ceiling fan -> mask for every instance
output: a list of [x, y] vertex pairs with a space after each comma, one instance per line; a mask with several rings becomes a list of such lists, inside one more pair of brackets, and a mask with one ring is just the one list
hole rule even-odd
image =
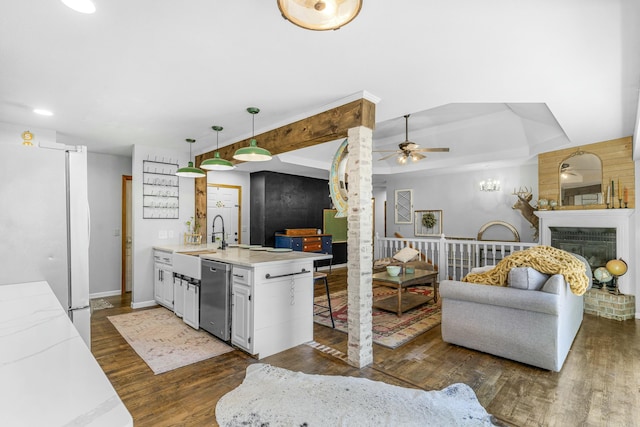
[[408, 119], [410, 115], [404, 115], [405, 121], [405, 141], [399, 144], [399, 150], [374, 150], [374, 152], [389, 152], [393, 153], [380, 158], [379, 160], [384, 160], [397, 155], [397, 161], [401, 164], [405, 164], [409, 158], [414, 162], [427, 157], [420, 153], [427, 152], [449, 152], [449, 148], [422, 148], [416, 143], [409, 141], [408, 136]]
[[578, 176], [579, 174], [575, 172], [571, 165], [567, 163], [562, 163], [561, 166], [561, 174], [566, 175]]

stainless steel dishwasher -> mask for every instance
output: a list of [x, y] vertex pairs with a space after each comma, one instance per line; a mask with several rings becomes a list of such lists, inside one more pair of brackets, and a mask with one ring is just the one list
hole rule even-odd
[[231, 312], [230, 308], [231, 298], [231, 271], [232, 265], [215, 261], [202, 259], [202, 271], [200, 289], [200, 327], [217, 337], [225, 341], [230, 341], [231, 325]]

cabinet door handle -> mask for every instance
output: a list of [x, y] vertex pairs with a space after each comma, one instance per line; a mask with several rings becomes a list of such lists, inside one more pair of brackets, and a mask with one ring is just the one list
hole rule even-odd
[[244, 275], [237, 274], [233, 274], [234, 277], [236, 277], [244, 279]]

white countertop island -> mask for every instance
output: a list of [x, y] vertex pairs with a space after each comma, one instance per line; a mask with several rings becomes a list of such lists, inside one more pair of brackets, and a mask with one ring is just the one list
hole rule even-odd
[[98, 426], [113, 427], [134, 425], [131, 416], [97, 362], [78, 333], [47, 283], [42, 281], [0, 286], [0, 417], [2, 425], [13, 426]]
[[200, 258], [213, 260], [248, 267], [255, 267], [259, 265], [272, 265], [290, 263], [291, 261], [308, 260], [313, 261], [331, 259], [332, 255], [322, 253], [294, 251], [282, 252], [278, 251], [272, 252], [262, 249], [258, 250], [249, 248], [235, 247], [228, 247], [223, 250], [218, 249], [212, 244], [197, 245], [199, 246], [171, 245], [156, 245], [152, 249], [181, 254], [192, 252], [202, 252], [207, 251], [210, 253], [199, 254]]
[[266, 266], [270, 265], [287, 264], [293, 261], [309, 261], [329, 259], [331, 255], [319, 253], [294, 251], [284, 252], [271, 252], [263, 250], [254, 250], [245, 248], [233, 247], [222, 250], [218, 250], [214, 253], [204, 254], [200, 255], [201, 258], [247, 267]]

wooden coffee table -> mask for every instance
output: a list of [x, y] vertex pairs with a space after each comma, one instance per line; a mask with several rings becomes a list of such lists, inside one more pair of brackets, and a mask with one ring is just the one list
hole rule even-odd
[[[373, 307], [379, 308], [388, 311], [395, 312], [400, 317], [402, 313], [432, 300], [437, 303], [438, 285], [437, 278], [438, 272], [429, 270], [419, 270], [417, 268], [413, 274], [402, 273], [397, 276], [391, 276], [385, 271], [373, 274], [372, 277], [373, 281], [380, 285], [397, 289], [397, 295], [373, 302]], [[425, 296], [406, 292], [406, 287], [429, 284], [433, 286], [433, 296]]]

